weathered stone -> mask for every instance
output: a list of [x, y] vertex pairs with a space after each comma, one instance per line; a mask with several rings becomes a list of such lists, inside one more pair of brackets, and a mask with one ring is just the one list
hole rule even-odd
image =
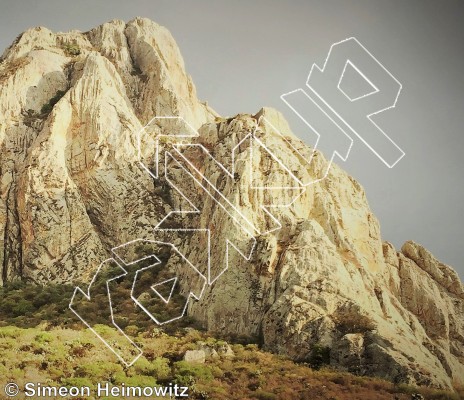
[[235, 354], [230, 345], [226, 343], [227, 344], [220, 345], [217, 350], [218, 354], [222, 355], [225, 357], [235, 357]]
[[[191, 215], [185, 228], [210, 229], [212, 237], [211, 273], [221, 277], [204, 291], [202, 299], [189, 305], [188, 312], [212, 331], [260, 340], [266, 348], [302, 361], [308, 360], [315, 345], [331, 348], [332, 364], [363, 374], [378, 375], [395, 381], [450, 387], [452, 382], [464, 384], [464, 288], [455, 271], [435, 259], [424, 247], [408, 241], [398, 253], [390, 243], [382, 243], [378, 221], [369, 209], [363, 187], [335, 164], [324, 178], [328, 164], [322, 154], [313, 151], [292, 134], [281, 113], [265, 107], [255, 115], [243, 114], [225, 120], [199, 100], [174, 39], [166, 29], [146, 19], [138, 18], [128, 23], [112, 21], [85, 33], [76, 31], [56, 34], [44, 28], [29, 29], [2, 55], [0, 74], [0, 282], [22, 278], [38, 283], [75, 281], [90, 278], [112, 247], [139, 238], [153, 238], [153, 228], [171, 211], [189, 207], [180, 194], [161, 179], [154, 179], [140, 167], [139, 159], [154, 161], [154, 134], [170, 134], [169, 127], [160, 125], [143, 139], [139, 154], [137, 133], [153, 116], [181, 116], [201, 134], [191, 141], [210, 150], [226, 168], [222, 169], [196, 147], [183, 149], [183, 155], [221, 190], [222, 194], [257, 231], [248, 234], [199, 187], [185, 179], [187, 175], [173, 164], [168, 164], [170, 177], [198, 208], [199, 214]], [[206, 241], [200, 234], [171, 235], [169, 239], [207, 275]], [[279, 164], [255, 140], [250, 148], [245, 139], [252, 131], [283, 165]], [[245, 254], [256, 239], [253, 255], [247, 260], [226, 243], [231, 242]], [[201, 349], [188, 354], [187, 358], [203, 360], [208, 355]], [[232, 357], [233, 353], [229, 346], [213, 351]], [[174, 218], [171, 223], [181, 226], [187, 221]], [[298, 182], [315, 182], [303, 190]], [[298, 189], [263, 190], [270, 186]], [[266, 204], [276, 220], [272, 219], [262, 206]], [[233, 178], [225, 171], [234, 164]]]
[[215, 348], [203, 342], [199, 342], [197, 343], [200, 350], [204, 351], [206, 358], [215, 358], [219, 357], [219, 355]]
[[188, 350], [184, 355], [184, 361], [195, 363], [205, 363], [206, 355], [204, 350]]

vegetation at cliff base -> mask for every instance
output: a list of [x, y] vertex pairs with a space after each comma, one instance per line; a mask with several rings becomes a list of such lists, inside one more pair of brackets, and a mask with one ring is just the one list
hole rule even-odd
[[[206, 358], [205, 363], [185, 361], [186, 351], [200, 349], [205, 346], [211, 349], [222, 348], [228, 344], [206, 332], [191, 327], [194, 321], [182, 318], [177, 324], [167, 324], [165, 329], [148, 320], [136, 325], [125, 325], [124, 329], [143, 350], [143, 356], [129, 369], [119, 362], [114, 354], [107, 349], [94, 334], [81, 323], [68, 307], [74, 288], [69, 285], [54, 284], [43, 286], [14, 282], [0, 289], [0, 384], [12, 381], [21, 386], [30, 381], [46, 383], [53, 386], [87, 386], [94, 388], [98, 382], [108, 382], [113, 385], [149, 386], [175, 383], [190, 387], [190, 398], [202, 400], [209, 399], [219, 400], [246, 399], [271, 400], [320, 399], [335, 400], [378, 399], [410, 400], [413, 393], [422, 393], [427, 400], [458, 400], [463, 394], [394, 384], [380, 379], [362, 377], [329, 369], [330, 348], [315, 345], [308, 363], [296, 363], [284, 357], [263, 351], [255, 344], [238, 343], [231, 338], [231, 354], [220, 353]], [[90, 310], [94, 315], [98, 324], [98, 307], [92, 305]], [[123, 297], [127, 295], [123, 284], [117, 296]]]
[[323, 368], [314, 371], [306, 365], [297, 364], [284, 357], [262, 351], [255, 345], [231, 344], [233, 356], [222, 354], [207, 359], [205, 363], [184, 362], [183, 356], [187, 350], [197, 349], [200, 344], [212, 347], [222, 346], [223, 342], [193, 329], [183, 329], [175, 335], [168, 335], [156, 328], [137, 334], [136, 341], [143, 348], [144, 354], [132, 367], [126, 368], [116, 358], [88, 329], [76, 330], [57, 327], [45, 331], [40, 328], [25, 329], [12, 326], [0, 327], [0, 346], [2, 353], [0, 365], [0, 383], [14, 381], [21, 387], [28, 381], [45, 382], [49, 385], [95, 387], [98, 382], [108, 382], [112, 385], [153, 386], [173, 383], [190, 386], [189, 398], [223, 400], [239, 399], [282, 400], [313, 399], [342, 400], [371, 399], [411, 399], [411, 393], [420, 392], [428, 399], [459, 399], [459, 395], [428, 389], [419, 389], [403, 385], [397, 386], [392, 383], [378, 379], [356, 376]]

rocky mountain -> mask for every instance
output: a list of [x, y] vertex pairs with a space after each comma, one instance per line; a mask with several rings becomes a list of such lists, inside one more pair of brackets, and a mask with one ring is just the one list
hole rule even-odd
[[[198, 271], [209, 279], [199, 301], [189, 301], [188, 312], [212, 331], [256, 338], [266, 348], [305, 362], [317, 349], [326, 349], [334, 366], [359, 374], [376, 375], [400, 382], [447, 387], [464, 383], [464, 288], [455, 271], [434, 258], [424, 247], [407, 241], [399, 252], [381, 239], [378, 221], [370, 210], [362, 186], [335, 164], [323, 180], [328, 164], [322, 154], [313, 151], [294, 136], [280, 113], [270, 108], [226, 119], [219, 116], [205, 103], [199, 101], [176, 44], [168, 31], [150, 20], [138, 18], [128, 23], [112, 21], [87, 32], [54, 33], [45, 28], [33, 28], [21, 34], [2, 56], [0, 66], [0, 245], [1, 283], [22, 279], [44, 284], [48, 282], [88, 282], [112, 248], [135, 239], [162, 240], [174, 244], [199, 271], [172, 266], [183, 281], [191, 284]], [[198, 131], [199, 137], [178, 137], [184, 130]], [[183, 117], [178, 119], [152, 117]]]

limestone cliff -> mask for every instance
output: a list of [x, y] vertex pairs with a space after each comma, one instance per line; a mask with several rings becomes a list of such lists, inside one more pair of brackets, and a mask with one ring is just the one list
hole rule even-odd
[[[86, 32], [53, 33], [43, 27], [25, 31], [3, 54], [0, 66], [0, 247], [1, 283], [20, 278], [42, 283], [86, 281], [115, 246], [137, 238], [153, 238], [155, 226], [170, 212], [195, 205], [199, 212], [186, 218], [175, 216], [164, 226], [209, 229], [213, 240], [210, 264], [217, 277], [224, 270], [228, 256], [229, 267], [205, 292], [199, 302], [191, 302], [188, 311], [212, 331], [256, 337], [267, 348], [299, 360], [309, 359], [316, 345], [329, 347], [331, 364], [360, 374], [379, 375], [397, 381], [449, 387], [454, 383], [464, 383], [464, 288], [456, 273], [415, 242], [407, 242], [399, 252], [381, 240], [378, 222], [370, 211], [364, 191], [358, 183], [336, 165], [331, 168], [328, 177], [302, 189], [297, 182], [319, 179], [328, 166], [321, 153], [314, 154], [292, 133], [279, 112], [266, 108], [255, 114], [223, 119], [198, 99], [176, 43], [165, 28], [140, 17], [128, 23], [113, 21]], [[181, 116], [201, 135], [191, 141], [204, 147], [186, 147], [183, 153], [193, 172], [201, 172], [259, 233], [244, 233], [233, 219], [172, 160], [168, 161], [170, 178], [181, 190], [176, 190], [164, 179], [155, 179], [139, 165], [140, 157], [155, 169], [153, 136], [166, 134], [163, 124], [144, 134], [142, 155], [138, 151], [139, 132], [154, 116]], [[169, 238], [190, 260], [206, 267], [205, 243], [200, 235], [188, 233]], [[256, 132], [262, 143], [245, 143], [250, 132]], [[234, 165], [234, 174], [218, 167], [215, 158], [225, 166]], [[286, 165], [276, 163], [267, 149]], [[190, 203], [186, 205], [182, 190], [188, 193]], [[228, 249], [228, 241], [243, 253]]]

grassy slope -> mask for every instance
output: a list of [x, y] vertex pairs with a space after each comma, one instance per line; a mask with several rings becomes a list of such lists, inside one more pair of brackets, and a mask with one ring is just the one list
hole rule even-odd
[[318, 370], [260, 350], [255, 344], [232, 344], [235, 357], [220, 356], [208, 359], [205, 364], [195, 364], [182, 361], [185, 351], [198, 348], [198, 341], [206, 342], [212, 347], [220, 347], [223, 343], [204, 332], [180, 326], [172, 326], [167, 334], [146, 321], [137, 327], [131, 325], [125, 327], [145, 353], [131, 368], [125, 368], [105, 346], [66, 309], [73, 289], [66, 286], [33, 287], [16, 284], [0, 289], [0, 336], [0, 384], [13, 381], [22, 386], [26, 382], [39, 382], [54, 385], [94, 386], [98, 382], [109, 382], [116, 385], [123, 383], [136, 386], [166, 385], [170, 382], [190, 386], [190, 398], [199, 399], [338, 399], [394, 399], [409, 399], [412, 392], [420, 392], [428, 399], [460, 399], [459, 395], [430, 389], [418, 389], [402, 385], [398, 386], [383, 380], [356, 376], [327, 369], [323, 366]]

